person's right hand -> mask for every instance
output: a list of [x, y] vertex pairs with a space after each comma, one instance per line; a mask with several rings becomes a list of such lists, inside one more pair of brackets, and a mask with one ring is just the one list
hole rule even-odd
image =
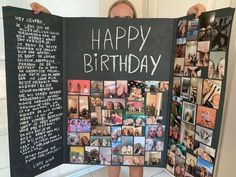
[[34, 14], [39, 14], [41, 12], [49, 14], [51, 14], [49, 10], [40, 4], [36, 2], [34, 2], [30, 4], [31, 9], [33, 10]]

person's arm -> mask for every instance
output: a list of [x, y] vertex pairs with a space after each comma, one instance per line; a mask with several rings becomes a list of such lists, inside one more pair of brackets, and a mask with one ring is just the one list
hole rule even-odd
[[206, 11], [206, 8], [203, 4], [199, 3], [197, 4], [196, 4], [190, 7], [187, 12], [187, 15], [195, 15], [195, 18], [198, 18], [201, 14], [201, 13]]
[[34, 2], [30, 4], [31, 9], [33, 10], [34, 14], [39, 14], [41, 12], [49, 14], [51, 14], [51, 12], [46, 8], [40, 4], [36, 2]]

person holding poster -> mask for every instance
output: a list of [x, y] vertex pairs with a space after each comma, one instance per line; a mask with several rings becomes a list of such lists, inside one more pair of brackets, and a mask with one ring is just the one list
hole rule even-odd
[[[135, 8], [131, 2], [127, 0], [116, 0], [111, 6], [108, 12], [108, 17], [111, 18], [137, 18], [137, 14]], [[190, 7], [187, 13], [189, 15], [195, 14], [195, 17], [198, 18], [201, 14], [202, 12], [206, 11], [206, 9], [204, 5], [200, 4], [193, 5], [195, 6]], [[50, 14], [50, 11], [46, 8], [39, 4], [35, 2], [30, 5], [35, 14], [39, 14], [41, 12]], [[130, 177], [143, 177], [143, 167], [129, 167]], [[120, 175], [120, 166], [109, 166], [108, 169], [108, 176], [111, 177], [119, 177]]]

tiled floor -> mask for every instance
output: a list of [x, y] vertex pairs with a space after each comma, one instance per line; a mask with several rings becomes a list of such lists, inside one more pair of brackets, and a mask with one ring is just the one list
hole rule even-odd
[[[144, 177], [174, 177], [171, 175], [167, 172], [161, 168], [144, 168]], [[95, 171], [89, 172], [90, 173], [82, 176], [80, 177], [108, 177], [107, 172], [107, 171], [106, 167], [99, 169]], [[121, 172], [121, 173], [120, 177], [129, 177], [129, 168], [127, 167], [122, 167]]]

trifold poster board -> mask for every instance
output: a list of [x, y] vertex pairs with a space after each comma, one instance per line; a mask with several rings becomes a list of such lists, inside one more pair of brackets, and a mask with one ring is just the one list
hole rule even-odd
[[59, 165], [65, 163], [98, 165], [164, 167], [176, 176], [213, 176], [221, 126], [225, 92], [230, 32], [235, 9], [229, 8], [203, 13], [198, 20], [191, 16], [174, 19], [119, 19], [97, 18], [64, 18], [52, 15], [43, 14], [35, 15], [31, 11], [12, 7], [3, 7], [5, 41], [8, 113], [9, 123], [10, 165], [12, 177], [27, 177], [34, 176]]

